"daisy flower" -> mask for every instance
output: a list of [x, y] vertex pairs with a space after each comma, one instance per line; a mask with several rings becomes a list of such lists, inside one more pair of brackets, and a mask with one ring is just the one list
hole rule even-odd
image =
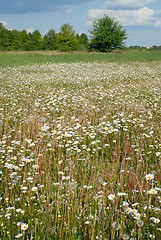
[[114, 200], [115, 196], [114, 194], [110, 194], [108, 197], [109, 200]]
[[23, 235], [24, 234], [20, 233], [16, 235], [15, 238], [21, 238]]
[[147, 174], [145, 177], [146, 180], [150, 180], [154, 179], [154, 175], [152, 174]]
[[153, 223], [159, 223], [160, 221], [160, 219], [154, 217], [151, 219], [155, 222]]
[[62, 180], [70, 180], [70, 176], [62, 176]]
[[25, 230], [24, 231], [28, 228], [28, 224], [24, 223], [21, 225], [21, 230]]
[[150, 189], [150, 190], [146, 192], [149, 194], [157, 194], [157, 191], [154, 189]]
[[35, 192], [39, 189], [36, 187], [32, 187], [32, 189], [31, 190]]

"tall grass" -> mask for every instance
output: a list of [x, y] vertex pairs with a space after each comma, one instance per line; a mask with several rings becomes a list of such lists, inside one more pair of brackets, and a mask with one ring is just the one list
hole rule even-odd
[[10, 67], [22, 65], [32, 65], [38, 63], [36, 64], [55, 63], [63, 63], [84, 62], [120, 62], [118, 63], [125, 62], [148, 62], [161, 61], [161, 52], [153, 51], [124, 51], [113, 53], [83, 53], [79, 52], [65, 53], [61, 53], [53, 51], [54, 52], [50, 51], [49, 52], [45, 51], [37, 51], [32, 52], [1, 52], [0, 55], [0, 66], [5, 67], [9, 66]]
[[[161, 212], [160, 205], [161, 201], [160, 194], [161, 189], [160, 168], [161, 149], [160, 134], [161, 104], [160, 100], [161, 88], [161, 71], [159, 63], [154, 65], [142, 63], [76, 63], [42, 64], [1, 68], [0, 76], [1, 80], [0, 139], [0, 238], [4, 240], [13, 239], [29, 239], [42, 240], [55, 239], [70, 240], [77, 239], [81, 240], [106, 239], [112, 240], [121, 239], [160, 239], [161, 224], [160, 220]], [[27, 58], [27, 56], [22, 56], [23, 60]]]

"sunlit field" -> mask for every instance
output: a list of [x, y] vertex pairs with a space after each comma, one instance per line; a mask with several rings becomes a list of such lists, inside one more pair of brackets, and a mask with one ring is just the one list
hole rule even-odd
[[39, 64], [56, 63], [60, 63], [87, 62], [85, 63], [94, 62], [102, 62], [106, 63], [113, 62], [121, 63], [134, 62], [161, 62], [161, 51], [153, 51], [147, 50], [141, 51], [127, 50], [125, 51], [121, 50], [117, 52], [108, 53], [84, 52], [74, 52], [64, 53], [56, 51], [23, 51], [11, 52], [13, 51], [5, 52], [0, 52], [0, 67], [13, 67], [21, 65], [28, 65]]
[[51, 63], [9, 67], [0, 68], [1, 89], [0, 124], [0, 239], [7, 240], [11, 239], [36, 240], [99, 240], [135, 239], [140, 240], [161, 239], [161, 143], [160, 139], [161, 133], [161, 63], [95, 63], [81, 63]]

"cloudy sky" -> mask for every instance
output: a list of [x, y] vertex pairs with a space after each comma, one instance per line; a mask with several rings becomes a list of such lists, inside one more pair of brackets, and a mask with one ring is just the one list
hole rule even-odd
[[7, 29], [15, 29], [19, 30], [25, 29], [31, 32], [38, 29], [42, 35], [52, 28], [57, 32], [59, 32], [61, 25], [65, 23], [71, 24], [76, 32], [77, 33], [83, 33], [89, 34], [88, 30], [92, 27], [92, 21], [96, 18], [101, 18], [105, 13], [112, 17], [122, 25], [126, 29], [128, 36], [126, 43], [127, 46], [134, 45], [146, 46], [161, 45], [161, 0], [6, 0], [1, 2], [0, 11], [0, 21], [4, 24]]

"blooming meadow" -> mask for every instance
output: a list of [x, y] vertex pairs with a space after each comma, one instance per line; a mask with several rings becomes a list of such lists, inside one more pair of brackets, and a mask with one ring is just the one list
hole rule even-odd
[[161, 143], [160, 139], [161, 133], [161, 64], [133, 63], [128, 64], [110, 63], [83, 63], [75, 63], [47, 64], [1, 68], [0, 75], [1, 82], [0, 131], [0, 239], [6, 240], [11, 239], [33, 239], [37, 240], [60, 239], [77, 239], [82, 240], [107, 239], [111, 240], [120, 239], [160, 239], [161, 233]]

